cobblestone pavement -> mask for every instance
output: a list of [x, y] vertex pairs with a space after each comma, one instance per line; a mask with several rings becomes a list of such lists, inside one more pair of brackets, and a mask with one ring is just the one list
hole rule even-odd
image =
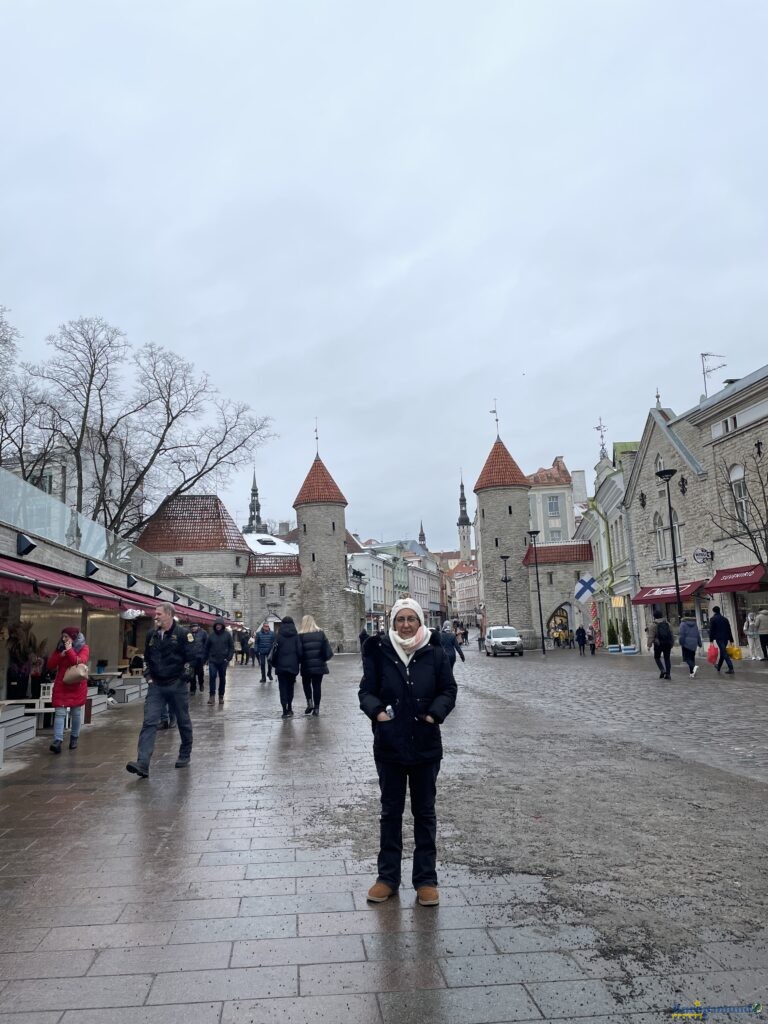
[[[192, 698], [195, 744], [191, 769], [174, 770], [178, 737], [160, 732], [150, 780], [140, 781], [123, 770], [134, 749], [142, 712], [138, 704], [110, 711], [84, 730], [79, 750], [51, 756], [46, 736], [9, 754], [0, 781], [0, 1024], [279, 1024], [368, 1024], [463, 1024], [528, 1020], [658, 1021], [673, 1004], [744, 1005], [768, 998], [767, 801], [768, 673], [763, 666], [738, 666], [735, 677], [718, 677], [706, 664], [692, 683], [678, 666], [670, 683], [660, 681], [649, 658], [580, 657], [571, 651], [489, 660], [472, 648], [457, 669], [459, 704], [443, 730], [446, 755], [438, 786], [441, 906], [418, 908], [409, 888], [383, 906], [366, 904], [377, 848], [377, 801], [369, 727], [357, 710], [358, 658], [334, 658], [320, 716], [280, 719], [276, 683], [262, 685], [251, 668], [234, 668], [223, 707]], [[744, 1014], [711, 1013], [710, 1019], [744, 1021]]]

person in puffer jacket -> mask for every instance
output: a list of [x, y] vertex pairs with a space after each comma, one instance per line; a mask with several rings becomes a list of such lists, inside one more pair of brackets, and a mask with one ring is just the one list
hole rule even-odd
[[304, 615], [299, 630], [301, 641], [301, 672], [302, 684], [307, 703], [305, 715], [319, 715], [322, 679], [329, 672], [327, 663], [333, 656], [333, 650], [325, 634], [319, 627], [311, 615]]
[[695, 664], [696, 650], [702, 646], [701, 636], [696, 621], [694, 612], [690, 611], [685, 613], [680, 625], [679, 636], [682, 657], [689, 668], [690, 678], [694, 678], [699, 668]]
[[439, 903], [436, 863], [436, 783], [443, 751], [439, 726], [455, 706], [457, 689], [449, 661], [437, 636], [425, 626], [423, 609], [414, 599], [404, 598], [392, 605], [392, 627], [387, 635], [370, 637], [363, 646], [363, 676], [359, 690], [360, 708], [371, 719], [374, 736], [373, 752], [381, 790], [380, 839], [377, 880], [367, 893], [369, 902], [383, 902], [395, 894], [401, 882], [402, 820], [408, 788], [414, 820], [414, 848], [412, 880], [420, 906], [433, 906]]
[[231, 631], [226, 628], [223, 618], [219, 617], [215, 620], [213, 628], [208, 637], [206, 648], [206, 658], [209, 668], [209, 697], [208, 704], [215, 704], [217, 677], [218, 679], [218, 695], [219, 703], [223, 703], [226, 684], [226, 675], [227, 667], [234, 655], [234, 640]]
[[[270, 628], [268, 623], [264, 622], [260, 630], [256, 635], [256, 645], [261, 671], [261, 683], [266, 682], [267, 678], [271, 680], [273, 679], [271, 663], [267, 661], [275, 641], [275, 634]], [[269, 674], [264, 676], [267, 669]]]

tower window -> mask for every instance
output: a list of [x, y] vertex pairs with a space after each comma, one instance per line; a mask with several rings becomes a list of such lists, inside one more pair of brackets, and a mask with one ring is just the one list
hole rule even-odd
[[315, 562], [316, 558], [315, 559], [315, 555], [314, 551], [311, 555], [311, 558], [312, 562]]
[[235, 559], [235, 564], [238, 568], [241, 564], [241, 556], [236, 556]]
[[178, 557], [176, 558], [175, 559], [175, 565], [178, 566], [183, 566], [184, 561], [182, 557]]
[[500, 539], [496, 538], [494, 540], [495, 547], [498, 548], [499, 546], [499, 540]]
[[334, 521], [332, 521], [332, 532], [335, 532], [336, 528], [336, 525]]
[[266, 590], [267, 592], [266, 584], [260, 584], [259, 591], [260, 589], [260, 597], [264, 598], [265, 596], [266, 598]]
[[484, 509], [481, 509], [481, 518], [485, 519], [484, 518], [485, 516], [484, 512]]
[[232, 586], [232, 595], [233, 599], [237, 599], [239, 595], [239, 584], [235, 583]]
[[279, 586], [279, 596], [284, 598], [285, 594], [285, 583], [280, 583]]
[[511, 515], [512, 515], [512, 507], [510, 504], [508, 507], [508, 514]]
[[554, 576], [553, 572], [548, 572], [547, 575], [547, 579], [548, 585], [552, 586], [554, 582]]
[[303, 533], [306, 534], [307, 532], [307, 528], [306, 523], [304, 523], [302, 529], [303, 529]]

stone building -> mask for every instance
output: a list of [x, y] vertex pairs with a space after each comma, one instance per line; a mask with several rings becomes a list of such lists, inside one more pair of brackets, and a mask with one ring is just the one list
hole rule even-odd
[[[498, 435], [474, 487], [477, 496], [476, 539], [479, 583], [486, 625], [507, 623], [507, 599], [509, 607], [509, 623], [522, 631], [530, 631], [533, 626], [528, 569], [523, 563], [527, 545], [526, 531], [529, 527], [529, 480], [522, 472]], [[501, 581], [506, 576], [507, 585]]]
[[539, 636], [540, 630], [536, 573], [536, 559], [538, 563], [539, 588], [541, 595], [541, 612], [545, 637], [557, 629], [574, 630], [580, 625], [586, 627], [593, 623], [589, 605], [575, 600], [575, 588], [579, 578], [592, 573], [593, 555], [591, 545], [587, 542], [574, 543], [537, 545], [535, 558], [532, 544], [528, 546], [523, 561], [528, 571], [530, 600], [534, 622], [534, 632]]

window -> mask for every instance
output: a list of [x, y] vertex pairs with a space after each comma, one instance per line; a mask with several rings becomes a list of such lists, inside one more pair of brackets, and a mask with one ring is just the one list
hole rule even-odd
[[654, 472], [656, 473], [664, 470], [664, 460], [661, 454], [657, 454], [656, 458], [654, 462]]
[[233, 583], [232, 590], [232, 595], [233, 599], [238, 598], [239, 594], [239, 583]]
[[560, 543], [562, 538], [561, 530], [557, 529], [553, 529], [555, 530], [550, 530], [550, 534], [549, 539], [551, 543]]
[[574, 573], [574, 578], [575, 582], [579, 581], [581, 577], [581, 574], [579, 570], [575, 570]]
[[495, 547], [498, 548], [499, 546], [499, 540], [500, 539], [496, 538], [494, 540]]
[[484, 509], [481, 509], [481, 518], [485, 519], [484, 518]]
[[722, 423], [723, 434], [726, 434], [736, 430], [738, 425], [736, 416], [731, 416], [730, 418], [726, 418]]
[[676, 557], [680, 557], [682, 553], [682, 542], [681, 531], [676, 511], [673, 510], [672, 515], [672, 528], [674, 532], [675, 550]]
[[311, 561], [314, 562], [316, 561], [315, 553], [313, 552], [311, 555]]
[[559, 517], [560, 511], [559, 495], [549, 495], [547, 499], [548, 505], [548, 515], [551, 517]]
[[657, 559], [660, 561], [665, 560], [667, 556], [667, 550], [665, 532], [661, 515], [657, 512], [654, 516], [653, 527], [655, 534]]
[[336, 528], [336, 526], [335, 521], [332, 521], [332, 532], [335, 532]]
[[184, 561], [182, 557], [176, 557], [175, 560], [175, 566], [183, 566]]
[[260, 592], [260, 597], [264, 598], [266, 595], [267, 591], [266, 584], [260, 584], [259, 590]]
[[285, 591], [286, 587], [285, 583], [280, 583], [279, 586], [279, 596], [281, 597], [285, 597]]
[[735, 512], [737, 517], [741, 523], [746, 523], [748, 510], [748, 495], [743, 466], [737, 465], [731, 468], [729, 475], [730, 486], [733, 495]]
[[513, 514], [511, 505], [509, 505], [508, 508], [508, 514], [511, 515]]
[[554, 576], [553, 572], [548, 572], [547, 575], [547, 582], [550, 587], [554, 584]]
[[236, 556], [235, 559], [235, 564], [238, 568], [241, 564], [241, 556]]
[[302, 527], [304, 535], [305, 534], [307, 533], [307, 527], [305, 522]]

